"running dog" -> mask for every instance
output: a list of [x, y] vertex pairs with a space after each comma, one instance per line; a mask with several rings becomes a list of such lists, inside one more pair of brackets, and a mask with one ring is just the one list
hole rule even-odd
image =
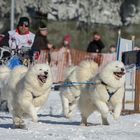
[[122, 103], [124, 94], [125, 72], [125, 68], [123, 63], [118, 61], [114, 61], [109, 63], [101, 70], [97, 76], [91, 78], [90, 81], [90, 82], [94, 82], [97, 84], [93, 85], [88, 85], [84, 87], [81, 91], [81, 93], [79, 101], [79, 107], [81, 114], [82, 120], [81, 124], [87, 126], [87, 120], [90, 115], [95, 111], [99, 111], [97, 112], [101, 113], [102, 123], [104, 125], [109, 125], [107, 118], [109, 112], [109, 108], [108, 104], [111, 104], [114, 111], [113, 115], [114, 119], [118, 119], [120, 115], [122, 107]]

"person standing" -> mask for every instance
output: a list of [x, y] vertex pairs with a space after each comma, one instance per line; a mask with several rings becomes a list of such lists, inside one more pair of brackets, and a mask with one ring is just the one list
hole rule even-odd
[[71, 66], [72, 64], [71, 60], [72, 62], [71, 58], [72, 60], [71, 55], [70, 48], [71, 36], [69, 34], [65, 34], [67, 35], [64, 35], [63, 39], [62, 46], [60, 49], [62, 53], [61, 57], [63, 57], [64, 62], [64, 66]]
[[59, 81], [63, 81], [64, 79], [63, 80], [64, 76], [64, 70], [68, 67], [72, 65], [71, 49], [70, 46], [71, 41], [71, 37], [70, 34], [66, 34], [63, 36], [62, 45], [59, 51], [58, 58], [58, 65], [59, 69], [57, 77], [58, 82]]
[[116, 53], [116, 49], [115, 45], [110, 45], [109, 49], [109, 53]]
[[[33, 56], [34, 56], [38, 57], [35, 59], [39, 59], [41, 51], [45, 53], [47, 61], [48, 61], [49, 64], [51, 60], [50, 55], [50, 49], [54, 47], [53, 46], [51, 43], [50, 44], [47, 37], [48, 35], [48, 29], [45, 23], [44, 22], [40, 22], [39, 28], [36, 34], [35, 33], [35, 38], [31, 49]], [[46, 61], [45, 59], [44, 61]]]
[[101, 37], [99, 33], [98, 32], [94, 32], [93, 34], [93, 38], [91, 42], [89, 43], [87, 48], [87, 52], [96, 53], [101, 53], [102, 49], [106, 47], [105, 46], [101, 39]]

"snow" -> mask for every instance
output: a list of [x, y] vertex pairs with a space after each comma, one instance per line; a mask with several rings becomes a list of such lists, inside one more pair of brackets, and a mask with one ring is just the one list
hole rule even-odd
[[37, 123], [33, 123], [30, 118], [26, 120], [27, 128], [28, 129], [14, 129], [12, 125], [12, 121], [11, 116], [9, 113], [5, 112], [0, 112], [0, 140], [133, 140], [139, 140], [140, 138], [140, 114], [135, 114], [122, 116], [117, 120], [113, 120], [111, 113], [109, 114], [108, 119], [110, 123], [110, 125], [109, 126], [105, 126], [101, 125], [101, 121], [100, 114], [96, 112], [91, 115], [88, 120], [89, 124], [89, 126], [88, 127], [82, 126], [80, 126], [80, 119], [81, 121], [80, 114], [78, 110], [78, 109], [74, 112], [73, 119], [69, 120], [63, 117], [61, 114], [62, 111], [61, 102], [58, 91], [52, 91], [47, 102], [46, 103], [42, 108], [38, 114], [39, 118], [39, 122]]

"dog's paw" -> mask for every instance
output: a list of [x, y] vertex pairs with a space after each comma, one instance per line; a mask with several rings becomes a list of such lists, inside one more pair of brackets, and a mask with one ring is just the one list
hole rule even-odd
[[16, 125], [24, 124], [24, 120], [18, 117], [14, 117], [16, 118], [13, 118], [13, 123]]
[[69, 113], [64, 113], [66, 118], [69, 119], [73, 118], [72, 117], [72, 111], [70, 109]]
[[13, 120], [13, 122], [14, 128], [25, 129], [26, 127], [25, 123], [24, 125], [24, 120], [20, 119], [22, 118], [15, 117]]
[[38, 122], [38, 117], [34, 117], [33, 119], [32, 117], [32, 121], [36, 123]]
[[105, 125], [109, 125], [109, 124], [108, 120], [104, 118], [103, 120], [102, 118], [102, 124]]
[[71, 119], [73, 117], [69, 114], [67, 114], [64, 116], [68, 119]]
[[25, 124], [20, 124], [18, 125], [14, 124], [14, 128], [17, 129], [27, 129]]
[[109, 125], [109, 122], [103, 122], [103, 125]]
[[118, 120], [120, 116], [115, 114], [113, 114], [113, 116], [114, 120]]
[[88, 126], [88, 124], [83, 122], [82, 123], [81, 121], [80, 126]]

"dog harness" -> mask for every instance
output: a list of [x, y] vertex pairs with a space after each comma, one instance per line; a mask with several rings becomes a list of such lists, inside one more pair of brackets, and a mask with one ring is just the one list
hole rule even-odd
[[107, 92], [109, 96], [108, 103], [110, 101], [112, 96], [119, 90], [119, 88], [114, 91], [115, 92], [110, 92], [108, 88], [107, 90], [107, 84], [105, 82], [101, 81], [101, 84], [105, 85]]
[[[43, 95], [41, 95], [35, 96], [33, 92], [31, 92], [33, 100], [34, 99], [39, 97]], [[50, 87], [51, 89], [51, 86], [46, 89], [47, 91]]]
[[40, 95], [38, 96], [36, 96], [32, 93], [34, 92], [31, 92], [33, 100], [34, 99], [38, 97], [40, 97]]

